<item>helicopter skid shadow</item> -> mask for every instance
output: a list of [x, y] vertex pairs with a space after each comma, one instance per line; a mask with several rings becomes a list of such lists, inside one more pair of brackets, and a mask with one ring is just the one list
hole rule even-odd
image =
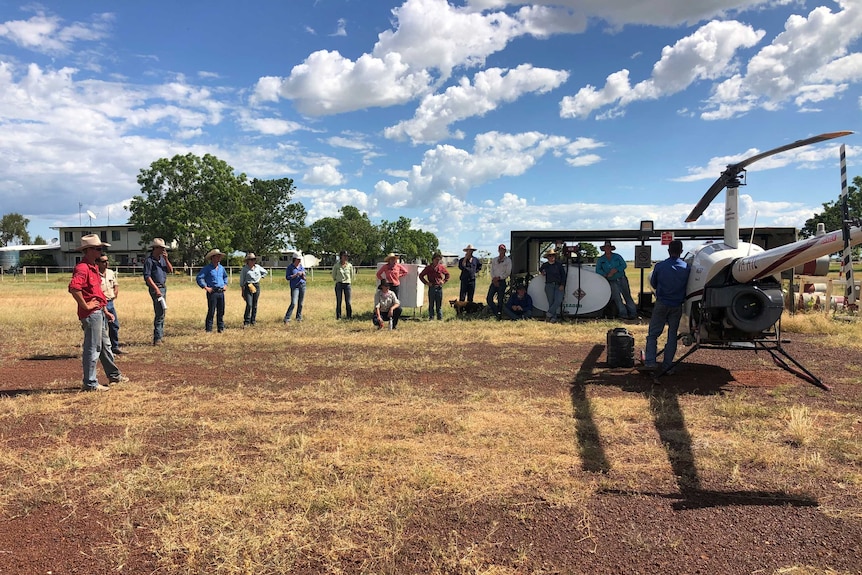
[[[682, 510], [731, 505], [779, 505], [818, 506], [817, 500], [804, 497], [793, 497], [781, 492], [722, 492], [703, 489], [696, 464], [692, 439], [685, 424], [685, 416], [679, 401], [680, 395], [698, 395], [707, 396], [727, 393], [726, 386], [735, 380], [730, 371], [710, 365], [687, 364], [683, 373], [663, 377], [660, 385], [656, 385], [656, 379], [631, 369], [606, 370], [606, 365], [598, 362], [605, 350], [605, 345], [595, 345], [586, 356], [571, 385], [571, 396], [577, 445], [583, 471], [605, 473], [610, 471], [611, 465], [606, 455], [587, 390], [588, 385], [617, 387], [625, 392], [642, 394], [648, 401], [652, 418], [677, 483], [678, 494], [654, 494], [658, 496], [679, 499], [674, 505], [675, 509]], [[696, 375], [705, 371], [710, 375], [708, 382], [698, 382]]]

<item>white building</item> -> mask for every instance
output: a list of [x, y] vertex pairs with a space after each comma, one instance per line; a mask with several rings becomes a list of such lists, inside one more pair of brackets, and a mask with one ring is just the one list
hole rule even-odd
[[148, 246], [142, 244], [142, 239], [140, 233], [126, 223], [121, 225], [54, 227], [50, 228], [57, 230], [60, 248], [56, 258], [58, 266], [73, 267], [81, 260], [82, 254], [77, 249], [81, 242], [81, 237], [90, 234], [97, 234], [103, 242], [111, 244], [107, 251], [110, 259], [118, 265], [125, 266], [142, 265], [149, 252]]

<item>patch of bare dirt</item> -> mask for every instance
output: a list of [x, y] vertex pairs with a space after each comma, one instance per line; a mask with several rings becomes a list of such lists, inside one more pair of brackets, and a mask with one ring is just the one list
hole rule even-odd
[[[402, 534], [407, 541], [387, 570], [394, 573], [473, 573], [472, 567], [496, 565], [517, 573], [664, 574], [720, 573], [728, 575], [768, 573], [789, 565], [814, 567], [815, 572], [862, 573], [862, 520], [857, 516], [836, 516], [821, 509], [822, 501], [840, 501], [847, 495], [836, 485], [824, 485], [816, 497], [795, 497], [782, 492], [727, 492], [713, 485], [708, 475], [697, 475], [684, 457], [670, 458], [676, 480], [656, 481], [652, 492], [602, 492], [579, 507], [558, 507], [527, 494], [514, 502], [458, 504], [432, 498], [408, 517]], [[591, 396], [660, 390], [666, 399], [686, 394], [730, 393], [745, 387], [761, 401], [769, 401], [768, 391], [781, 387], [795, 404], [841, 406], [858, 413], [858, 385], [846, 384], [841, 368], [853, 363], [846, 350], [824, 347], [817, 338], [795, 335], [786, 350], [834, 389], [823, 393], [775, 364], [767, 354], [698, 350], [674, 375], [661, 378], [660, 385], [631, 369], [607, 369], [604, 345], [569, 344], [520, 349], [524, 356], [556, 367], [533, 376], [528, 369], [512, 378], [507, 365], [493, 366], [493, 350], [486, 346], [460, 352], [484, 365], [480, 373], [449, 369], [413, 373], [414, 381], [457, 397], [479, 386], [494, 389], [528, 386], [535, 394], [571, 392], [574, 417], [586, 466], [572, 473], [604, 474], [600, 449], [590, 443], [589, 421], [577, 409], [585, 404], [587, 387]], [[151, 574], [159, 571], [147, 532], [135, 518], [134, 510], [122, 517], [107, 516], [83, 500], [74, 506], [46, 503], [5, 513], [0, 520], [0, 574]], [[73, 349], [53, 357], [13, 357], [7, 352], [0, 366], [0, 396], [9, 399], [36, 393], [78, 393], [80, 362]], [[0, 431], [0, 440], [9, 448], [37, 449], [52, 440], [54, 420], [41, 416]], [[228, 385], [243, 374], [235, 369], [220, 379], [195, 367], [185, 369], [174, 363], [164, 378], [189, 384]], [[340, 375], [338, 369], [284, 375], [276, 384], [282, 389]], [[152, 370], [144, 348], [120, 358], [123, 371], [131, 377]], [[132, 529], [134, 545], [118, 571], [112, 533]], [[122, 432], [107, 426], [76, 431], [85, 443]], [[388, 375], [377, 371], [352, 370], [350, 375], [359, 385], [373, 385]], [[140, 457], [167, 455], [158, 447], [174, 440], [169, 429], [164, 436], [145, 441], [154, 450]], [[344, 573], [362, 573], [368, 563], [361, 556], [340, 565]], [[673, 448], [680, 438], [671, 421], [659, 435]], [[320, 566], [310, 559], [296, 571], [314, 573]], [[260, 374], [262, 358], [252, 358], [247, 368]], [[320, 348], [309, 352], [332, 354], [340, 350]]]

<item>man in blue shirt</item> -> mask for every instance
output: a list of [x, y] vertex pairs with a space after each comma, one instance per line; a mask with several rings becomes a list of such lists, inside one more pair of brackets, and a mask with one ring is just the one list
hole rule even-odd
[[523, 284], [519, 284], [510, 298], [503, 308], [505, 315], [513, 320], [527, 320], [532, 318], [533, 308], [533, 304], [531, 296], [527, 292], [527, 287]]
[[301, 262], [301, 254], [295, 251], [292, 256], [292, 262], [286, 270], [285, 278], [290, 282], [291, 296], [291, 302], [284, 317], [284, 324], [290, 323], [292, 313], [296, 308], [296, 321], [301, 323], [304, 297], [306, 286], [306, 276], [305, 269]]
[[602, 247], [604, 254], [596, 260], [596, 272], [608, 280], [612, 293], [611, 298], [618, 308], [619, 318], [632, 320], [637, 319], [637, 309], [631, 293], [629, 282], [625, 273], [627, 265], [623, 257], [614, 252], [616, 248], [610, 241], [606, 241]]
[[657, 369], [657, 340], [664, 330], [664, 325], [668, 326], [667, 340], [664, 351], [661, 373], [667, 372], [672, 366], [677, 346], [677, 338], [690, 270], [689, 266], [680, 258], [683, 248], [681, 240], [673, 240], [668, 247], [669, 257], [656, 265], [650, 277], [650, 282], [656, 294], [656, 302], [650, 322], [646, 344], [644, 367], [650, 369]]
[[207, 292], [207, 314], [205, 324], [206, 332], [212, 332], [214, 314], [216, 317], [216, 322], [218, 333], [222, 333], [225, 329], [224, 320], [225, 303], [224, 292], [228, 284], [228, 277], [224, 267], [220, 264], [223, 254], [219, 249], [212, 249], [204, 257], [211, 262], [203, 267], [196, 277], [196, 283]]
[[143, 271], [143, 276], [153, 303], [154, 319], [153, 345], [161, 345], [164, 337], [164, 324], [166, 309], [166, 279], [168, 275], [173, 273], [173, 267], [168, 258], [168, 251], [165, 241], [161, 238], [154, 238], [151, 247], [151, 252], [144, 262]]

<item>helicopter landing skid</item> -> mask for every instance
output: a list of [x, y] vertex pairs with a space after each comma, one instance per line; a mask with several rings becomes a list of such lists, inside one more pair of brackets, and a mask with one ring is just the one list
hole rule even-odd
[[831, 387], [827, 385], [795, 359], [783, 348], [779, 340], [753, 340], [755, 341], [711, 343], [704, 342], [696, 343], [667, 369], [654, 372], [653, 377], [656, 382], [660, 377], [672, 371], [689, 356], [699, 349], [712, 349], [730, 351], [755, 351], [762, 350], [768, 352], [778, 366], [799, 378], [827, 391], [831, 391]]

